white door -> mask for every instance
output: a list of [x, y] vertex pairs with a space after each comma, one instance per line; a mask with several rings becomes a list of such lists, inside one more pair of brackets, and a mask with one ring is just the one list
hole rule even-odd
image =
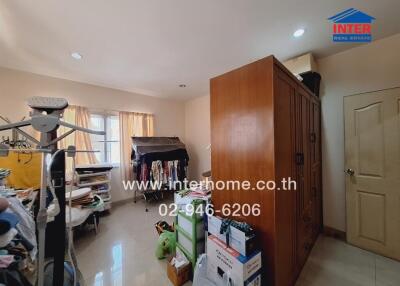
[[345, 130], [345, 166], [347, 175], [346, 182], [347, 236], [348, 242], [362, 248], [390, 257], [400, 260], [400, 88], [392, 89], [345, 97], [344, 102]]

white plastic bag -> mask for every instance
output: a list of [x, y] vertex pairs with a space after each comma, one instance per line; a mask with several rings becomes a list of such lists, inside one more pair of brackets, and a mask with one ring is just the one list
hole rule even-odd
[[196, 264], [193, 281], [193, 286], [234, 286], [232, 282], [229, 278], [229, 274], [225, 273], [222, 281], [223, 281], [221, 285], [217, 285], [211, 281], [207, 278], [207, 258], [206, 254], [202, 254], [198, 259]]
[[207, 258], [206, 254], [202, 254], [198, 259], [196, 264], [193, 281], [193, 286], [216, 286], [213, 282], [208, 279], [207, 278]]

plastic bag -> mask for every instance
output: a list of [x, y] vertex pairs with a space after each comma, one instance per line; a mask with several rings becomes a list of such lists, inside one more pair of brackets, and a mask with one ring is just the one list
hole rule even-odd
[[193, 286], [216, 286], [213, 282], [208, 279], [207, 278], [207, 258], [206, 254], [202, 254], [198, 259], [196, 265], [193, 280]]
[[228, 273], [224, 273], [223, 279], [219, 285], [216, 284], [207, 278], [207, 256], [206, 254], [202, 254], [198, 259], [196, 265], [193, 279], [193, 283], [192, 286], [234, 286], [229, 274]]

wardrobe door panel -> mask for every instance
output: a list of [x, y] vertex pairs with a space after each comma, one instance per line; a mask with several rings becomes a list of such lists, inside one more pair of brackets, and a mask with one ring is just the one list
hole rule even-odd
[[[275, 73], [274, 90], [274, 109], [280, 111], [274, 113], [275, 135], [275, 163], [276, 177], [275, 181], [278, 183], [285, 179], [290, 178], [295, 181], [296, 165], [294, 164], [295, 148], [295, 97], [297, 84], [278, 68]], [[296, 262], [296, 217], [295, 213], [296, 193], [294, 188], [289, 190], [276, 190], [275, 195], [276, 221], [276, 264], [279, 266], [276, 270], [276, 285], [290, 285], [294, 284], [297, 269]]]
[[[269, 57], [234, 70], [212, 79], [210, 88], [211, 94], [210, 104], [211, 108], [211, 157], [212, 175], [214, 182], [247, 181], [254, 187], [258, 181], [274, 180], [275, 176], [274, 136], [273, 63], [273, 58]], [[241, 205], [247, 204], [252, 206], [259, 205], [261, 211], [259, 215], [245, 215], [240, 211], [233, 219], [249, 223], [256, 231], [260, 246], [263, 253], [263, 282], [273, 286], [275, 277], [275, 231], [275, 193], [271, 191], [248, 189], [230, 190], [226, 188], [212, 190], [212, 201], [217, 212], [222, 215], [222, 210], [226, 205], [233, 215], [232, 206], [237, 203]]]
[[310, 146], [311, 158], [311, 164], [313, 167], [318, 164], [320, 163], [320, 109], [319, 104], [316, 100], [312, 100], [310, 112], [310, 140], [311, 148]]
[[316, 163], [320, 164], [321, 162], [321, 121], [320, 104], [321, 103], [317, 102], [315, 103], [314, 104], [314, 119], [313, 117], [314, 122], [315, 142], [316, 159]]
[[313, 217], [314, 224], [313, 228], [314, 232], [314, 239], [316, 239], [321, 231], [322, 227], [322, 180], [321, 165], [322, 167], [321, 158], [321, 150], [320, 117], [320, 104], [316, 100], [313, 104], [313, 117], [310, 119], [313, 120], [315, 138], [314, 141], [315, 161], [312, 167], [312, 181], [314, 185], [314, 190], [313, 188], [314, 196], [314, 219]]
[[302, 196], [302, 211], [304, 212], [303, 219], [309, 221], [309, 217], [306, 218], [305, 215], [310, 213], [310, 210], [312, 206], [313, 196], [310, 177], [311, 175], [311, 157], [310, 128], [310, 101], [307, 96], [302, 95], [302, 90], [300, 90], [301, 97], [301, 101], [302, 135], [301, 142], [302, 140], [302, 148], [301, 150], [303, 158], [302, 167], [302, 178], [304, 186]]
[[298, 243], [297, 248], [298, 266], [302, 268], [311, 249], [312, 245], [312, 219], [314, 211], [313, 210], [313, 198], [312, 185], [310, 180], [311, 176], [311, 161], [310, 126], [310, 101], [308, 96], [303, 89], [299, 88], [297, 92], [297, 110], [299, 114], [297, 117], [298, 122], [296, 127], [297, 135], [297, 145], [298, 151], [296, 155], [297, 171], [298, 175], [297, 210], [298, 215], [297, 222], [297, 231]]
[[319, 165], [317, 168], [313, 168], [312, 171], [312, 175], [311, 177], [312, 181], [313, 201], [313, 209], [312, 220], [313, 240], [316, 240], [321, 230], [322, 219], [321, 198], [321, 182], [320, 184], [321, 179]]

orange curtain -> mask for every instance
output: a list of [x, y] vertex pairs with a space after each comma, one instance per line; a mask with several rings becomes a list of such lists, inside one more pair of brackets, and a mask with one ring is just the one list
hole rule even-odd
[[[84, 132], [76, 131], [75, 136], [76, 150], [84, 150], [93, 151], [93, 147], [91, 141], [90, 134]], [[86, 107], [75, 106], [76, 118], [76, 125], [85, 128], [90, 128], [90, 113]], [[81, 153], [77, 153], [76, 158], [76, 164], [79, 165], [96, 164], [98, 162], [94, 153], [85, 152]]]
[[[79, 106], [70, 106], [64, 111], [63, 120], [68, 123], [78, 126], [86, 128], [90, 128], [90, 113], [87, 108]], [[57, 144], [60, 149], [65, 149], [69, 146], [76, 146], [76, 150], [93, 150], [90, 135], [87, 133], [76, 131], [74, 133], [68, 136], [62, 140]], [[96, 157], [94, 153], [76, 153], [76, 165], [81, 165], [94, 164], [98, 163]], [[68, 178], [72, 173], [72, 159], [67, 157], [66, 160], [66, 170]], [[59, 136], [69, 131], [70, 129], [66, 127], [61, 126], [58, 130], [58, 136]]]
[[34, 138], [40, 142], [41, 138], [41, 133], [32, 127], [30, 127], [30, 131], [28, 133]]
[[150, 114], [137, 113], [129, 112], [119, 112], [120, 136], [120, 140], [121, 158], [120, 163], [122, 180], [128, 181], [133, 179], [133, 168], [131, 163], [132, 141], [132, 137], [137, 136], [154, 136], [154, 115]]

